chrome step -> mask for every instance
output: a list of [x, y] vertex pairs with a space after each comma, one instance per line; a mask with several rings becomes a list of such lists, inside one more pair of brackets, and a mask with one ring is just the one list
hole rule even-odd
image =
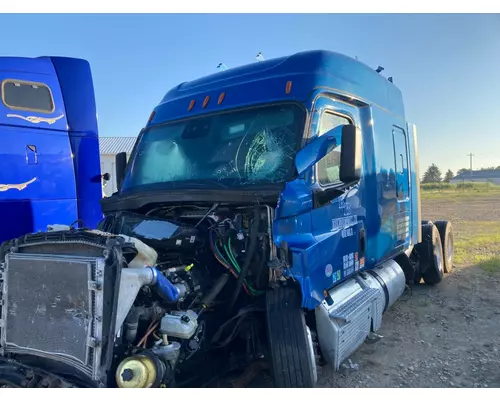
[[367, 303], [371, 304], [374, 300], [378, 298], [380, 292], [376, 289], [369, 288], [363, 290], [344, 303], [336, 309], [330, 312], [330, 317], [336, 319], [343, 321], [345, 323], [351, 322], [353, 316], [357, 315], [356, 311], [363, 308]]
[[354, 280], [331, 290], [331, 296], [334, 302], [331, 306], [324, 302], [316, 309], [316, 318], [319, 340], [323, 355], [328, 363], [338, 370], [342, 362], [348, 358], [367, 338], [375, 321], [379, 319], [380, 307], [376, 307], [381, 299], [382, 294], [380, 290], [361, 286]]

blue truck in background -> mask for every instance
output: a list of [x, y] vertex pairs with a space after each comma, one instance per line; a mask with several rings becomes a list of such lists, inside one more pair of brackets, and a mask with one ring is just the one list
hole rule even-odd
[[102, 196], [96, 108], [93, 83], [89, 63], [85, 60], [63, 57], [42, 57], [36, 58], [0, 57], [1, 102], [0, 107], [0, 211], [2, 218], [0, 226], [0, 242], [29, 233], [46, 230], [49, 224], [70, 224], [78, 220], [86, 226], [94, 228], [102, 217], [99, 201]]
[[[27, 235], [3, 244], [0, 250], [3, 280], [0, 325], [0, 374], [5, 373], [9, 386], [25, 386], [29, 376], [56, 386], [141, 388], [210, 386], [223, 379], [231, 386], [247, 386], [255, 369], [268, 367], [276, 387], [313, 387], [317, 379], [317, 363], [328, 362], [335, 369], [381, 327], [383, 315], [411, 284], [438, 284], [453, 265], [453, 228], [448, 221], [422, 221], [421, 213], [416, 128], [406, 121], [402, 95], [393, 82], [359, 61], [330, 51], [309, 51], [227, 70], [179, 85], [167, 92], [141, 132], [127, 164], [123, 153], [116, 156], [118, 192], [101, 201], [104, 217], [95, 229], [72, 229]], [[44, 285], [44, 296], [31, 295]], [[35, 335], [43, 325], [44, 339]]]

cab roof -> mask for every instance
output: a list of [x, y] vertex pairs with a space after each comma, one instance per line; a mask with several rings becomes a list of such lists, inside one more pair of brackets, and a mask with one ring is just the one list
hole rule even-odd
[[[195, 100], [198, 105], [203, 101], [205, 96], [213, 95], [223, 91], [227, 95], [224, 108], [242, 106], [267, 100], [280, 100], [292, 99], [302, 101], [315, 89], [324, 87], [387, 110], [404, 118], [404, 108], [401, 92], [393, 83], [362, 62], [336, 52], [321, 50], [314, 50], [297, 53], [293, 55], [263, 61], [225, 70], [188, 82], [183, 83], [168, 91], [155, 111], [167, 117], [162, 111], [162, 105], [168, 104], [172, 111], [172, 104], [180, 100], [189, 102]], [[293, 85], [291, 96], [287, 95], [283, 89], [280, 93], [273, 91], [273, 85], [280, 81], [282, 89], [287, 81], [292, 81]], [[191, 114], [207, 112], [211, 107], [201, 111], [201, 106], [192, 110]], [[236, 90], [240, 91], [237, 97], [229, 95]]]

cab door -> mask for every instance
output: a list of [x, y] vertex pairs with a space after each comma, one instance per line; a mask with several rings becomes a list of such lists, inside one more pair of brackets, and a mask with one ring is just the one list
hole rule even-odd
[[[364, 239], [365, 211], [361, 199], [361, 182], [348, 189], [339, 179], [340, 155], [342, 142], [336, 148], [316, 164], [313, 181], [314, 190], [313, 207], [311, 214], [312, 233], [317, 242], [316, 246], [315, 257], [317, 264], [310, 272], [315, 287], [329, 288], [359, 271], [364, 265], [365, 237]], [[325, 95], [316, 100], [313, 113], [315, 120], [311, 128], [313, 135], [320, 136], [340, 125], [353, 124], [360, 128], [360, 121], [359, 110], [354, 106]]]

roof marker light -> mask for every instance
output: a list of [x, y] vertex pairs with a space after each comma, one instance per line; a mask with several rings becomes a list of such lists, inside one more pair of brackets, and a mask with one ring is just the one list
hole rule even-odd
[[191, 101], [188, 108], [188, 112], [192, 111], [192, 108], [193, 110], [195, 104], [195, 100], [194, 99], [192, 100]]
[[203, 102], [202, 107], [203, 108], [204, 108], [208, 105], [210, 98], [209, 96], [206, 96]]
[[219, 96], [218, 101], [218, 105], [222, 104], [223, 101], [225, 97], [225, 92], [222, 92]]
[[286, 84], [286, 94], [289, 94], [291, 91], [292, 85], [292, 81], [288, 81]]

